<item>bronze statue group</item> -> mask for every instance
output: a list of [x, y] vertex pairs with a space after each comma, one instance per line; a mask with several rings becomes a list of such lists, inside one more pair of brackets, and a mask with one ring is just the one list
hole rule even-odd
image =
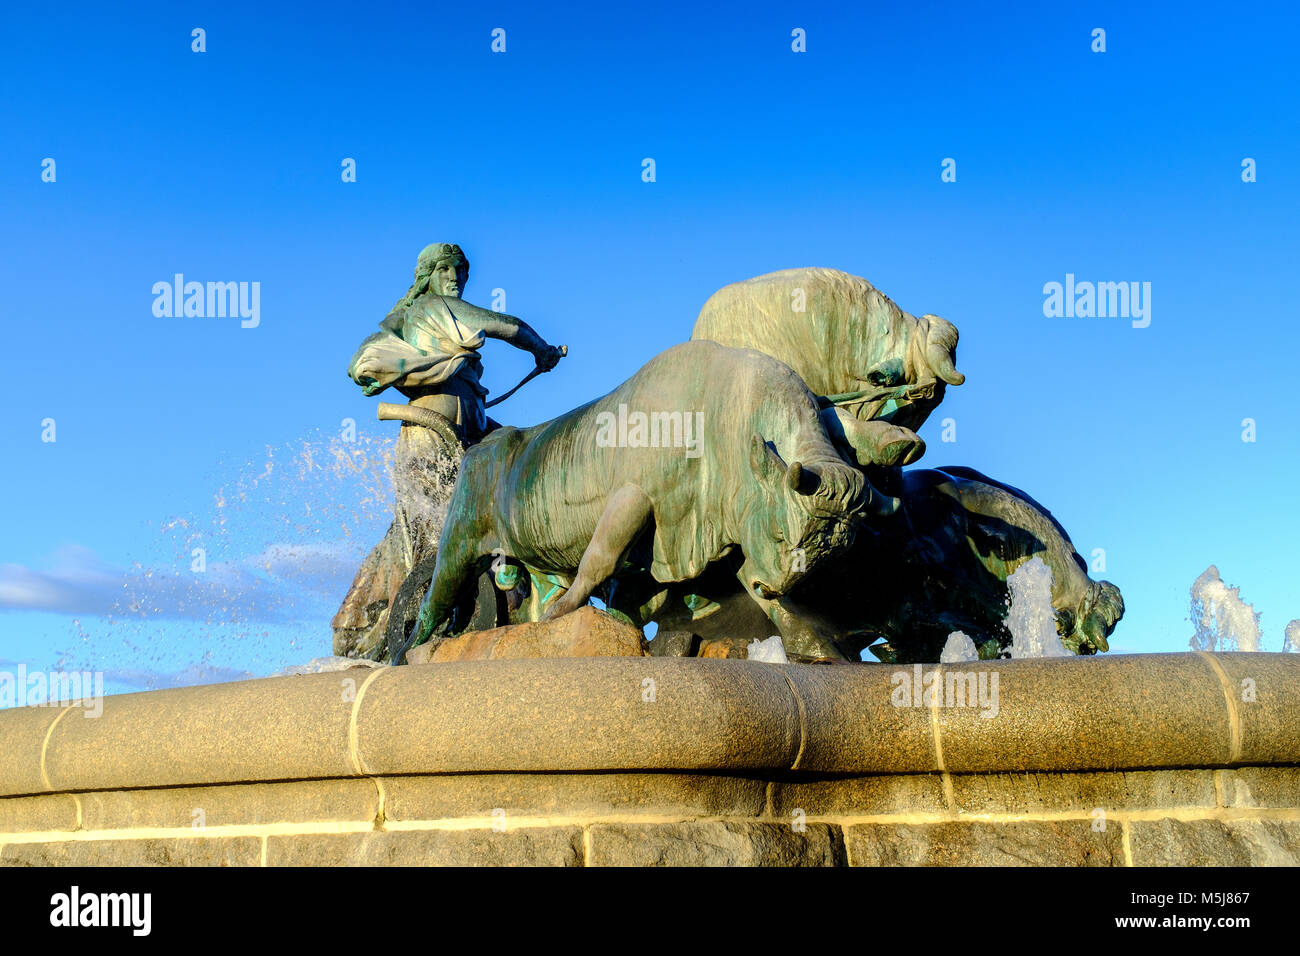
[[[524, 321], [465, 302], [469, 263], [457, 245], [438, 243], [420, 252], [412, 287], [358, 350], [347, 372], [368, 396], [394, 387], [409, 403], [380, 405], [380, 417], [402, 421], [395, 454], [397, 500], [393, 524], [363, 564], [333, 623], [335, 654], [401, 663], [410, 647], [465, 631], [557, 617], [598, 598], [608, 611], [639, 628], [657, 624], [652, 653], [693, 654], [703, 638], [760, 639], [778, 633], [791, 661], [858, 661], [865, 651], [892, 664], [936, 661], [953, 631], [971, 638], [981, 658], [1004, 656], [1012, 640], [1005, 626], [1008, 576], [1036, 555], [1053, 571], [1052, 602], [1063, 646], [1081, 655], [1103, 651], [1124, 607], [1116, 586], [1092, 580], [1062, 526], [1027, 494], [966, 467], [906, 468], [926, 451], [917, 430], [964, 375], [956, 369], [957, 328], [939, 316], [907, 314], [863, 278], [822, 268], [787, 269], [723, 287], [704, 304], [689, 341], [665, 350], [609, 394], [549, 421], [520, 430], [487, 418], [479, 350], [488, 336], [533, 353], [537, 374], [553, 369], [567, 350], [549, 345]], [[674, 441], [610, 440], [601, 425], [629, 414], [702, 423], [693, 454]]]

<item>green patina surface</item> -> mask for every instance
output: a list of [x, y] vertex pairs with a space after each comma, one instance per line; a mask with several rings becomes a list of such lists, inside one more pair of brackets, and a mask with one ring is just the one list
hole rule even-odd
[[[722, 288], [702, 308], [689, 343], [667, 350], [613, 392], [542, 425], [493, 431], [465, 456], [438, 548], [436, 569], [411, 634], [390, 628], [389, 652], [400, 657], [403, 645], [477, 626], [538, 620], [563, 614], [595, 597], [622, 620], [705, 636], [764, 637], [778, 632], [794, 659], [855, 659], [866, 649], [885, 661], [934, 661], [953, 630], [971, 636], [982, 658], [997, 657], [1011, 641], [1004, 624], [1008, 576], [1036, 555], [1053, 571], [1052, 601], [1064, 645], [1082, 655], [1103, 650], [1124, 609], [1118, 588], [1092, 580], [1065, 531], [1046, 509], [1020, 490], [967, 468], [905, 469], [926, 451], [916, 431], [963, 376], [956, 368], [957, 329], [939, 316], [908, 314], [862, 278], [832, 269], [787, 269]], [[490, 579], [501, 606], [494, 611], [470, 592], [494, 554], [507, 556]], [[456, 316], [457, 297], [421, 304], [407, 303], [434, 326], [443, 304]]]

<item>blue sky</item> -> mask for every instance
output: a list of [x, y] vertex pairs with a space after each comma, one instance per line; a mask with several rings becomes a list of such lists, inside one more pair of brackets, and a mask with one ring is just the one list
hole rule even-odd
[[[1300, 614], [1300, 514], [1294, 506], [1300, 425], [1295, 397], [1298, 150], [1298, 16], [1285, 4], [1057, 4], [1006, 10], [971, 4], [648, 6], [609, 11], [559, 4], [315, 4], [309, 19], [296, 7], [224, 3], [7, 7], [1, 16], [0, 271], [10, 386], [0, 414], [0, 661], [103, 668], [117, 689], [273, 670], [329, 653], [328, 621], [357, 559], [388, 523], [373, 486], [394, 428], [344, 375], [350, 354], [407, 288], [417, 251], [431, 241], [459, 242], [473, 263], [467, 299], [488, 306], [494, 287], [506, 289], [506, 306], [572, 355], [497, 411], [512, 424], [539, 422], [612, 388], [658, 351], [687, 338], [698, 308], [718, 286], [780, 268], [818, 264], [864, 275], [908, 311], [940, 313], [962, 330], [958, 365], [969, 376], [922, 432], [931, 447], [922, 465], [967, 464], [1028, 491], [1060, 518], [1085, 556], [1100, 547], [1129, 607], [1112, 643], [1139, 652], [1186, 648], [1189, 585], [1212, 562], [1262, 614], [1265, 649], [1278, 650], [1284, 625]], [[1043, 286], [1070, 273], [1081, 280], [1151, 282], [1152, 324], [1137, 330], [1124, 318], [1045, 318]], [[261, 322], [154, 316], [152, 286], [179, 273], [196, 280], [260, 282]], [[531, 367], [531, 357], [490, 342], [484, 382], [499, 395]], [[189, 571], [191, 547], [205, 546], [211, 575], [197, 591]], [[363, 442], [340, 447], [340, 421], [355, 418]], [[957, 420], [957, 442], [939, 442], [940, 418]], [[125, 578], [141, 607], [117, 611]], [[207, 52], [191, 52], [192, 28], [206, 29]], [[343, 158], [356, 159], [357, 182], [340, 181]], [[792, 29], [806, 30], [807, 53], [791, 52]], [[939, 181], [946, 157], [957, 160], [957, 182]], [[1257, 161], [1257, 182], [1241, 181], [1243, 158]], [[506, 29], [506, 53], [489, 50], [496, 27]], [[643, 158], [655, 159], [657, 182], [641, 181]], [[1242, 442], [1242, 419], [1256, 420], [1257, 441]], [[1106, 53], [1091, 52], [1096, 27], [1106, 29]], [[56, 160], [56, 182], [41, 181], [44, 158]], [[55, 419], [57, 441], [41, 442], [44, 419]]]

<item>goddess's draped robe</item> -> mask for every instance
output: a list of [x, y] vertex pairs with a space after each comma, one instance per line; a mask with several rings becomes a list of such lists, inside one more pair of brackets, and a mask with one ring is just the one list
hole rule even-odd
[[[468, 325], [457, 313], [471, 321], [484, 311], [458, 299], [427, 293], [415, 299], [409, 307], [391, 312], [380, 325], [380, 330], [363, 341], [349, 365], [348, 374], [371, 397], [392, 386], [420, 405], [420, 399], [432, 395], [452, 396], [456, 399], [454, 416], [447, 415], [469, 441], [476, 441], [487, 428], [483, 400], [488, 391], [480, 385], [482, 366], [478, 351], [485, 341], [485, 333]], [[445, 403], [435, 410], [445, 411]]]

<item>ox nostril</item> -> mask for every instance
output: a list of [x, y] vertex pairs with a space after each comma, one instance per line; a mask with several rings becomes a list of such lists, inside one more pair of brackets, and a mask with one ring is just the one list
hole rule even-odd
[[879, 364], [871, 369], [867, 376], [867, 381], [872, 385], [878, 387], [893, 387], [905, 381], [905, 376], [901, 361], [891, 360]]

